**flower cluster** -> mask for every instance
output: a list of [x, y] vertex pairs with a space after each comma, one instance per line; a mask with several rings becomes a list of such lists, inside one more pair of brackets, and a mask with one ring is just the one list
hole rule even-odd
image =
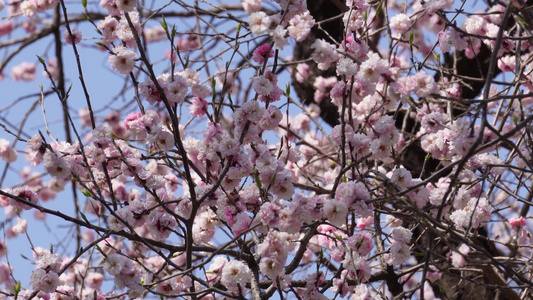
[[[47, 11], [60, 2], [56, 0], [10, 1], [7, 20], [0, 24], [0, 34], [4, 39], [23, 32], [29, 36], [22, 43], [15, 38], [0, 45], [20, 44], [21, 49], [53, 31], [57, 58], [41, 59], [49, 85], [37, 93], [45, 115], [49, 97], [59, 97], [65, 116], [66, 141], [52, 130], [55, 125], [46, 119], [46, 131], [28, 133], [23, 121], [20, 129], [8, 122], [10, 109], [26, 97], [2, 108], [2, 126], [14, 140], [0, 139], [0, 158], [8, 163], [0, 182], [0, 204], [4, 209], [6, 242], [25, 234], [32, 244], [36, 264], [28, 288], [16, 284], [13, 264], [0, 262], [0, 300], [5, 296], [47, 299], [88, 299], [160, 297], [233, 298], [271, 298], [326, 299], [326, 295], [352, 299], [455, 297], [444, 287], [457, 279], [457, 287], [475, 283], [477, 289], [501, 288], [511, 294], [528, 285], [531, 235], [528, 212], [532, 162], [533, 68], [528, 23], [503, 19], [506, 8], [496, 3], [483, 14], [470, 13], [448, 0], [404, 2], [271, 0], [243, 0], [241, 5], [199, 3], [196, 7], [173, 1], [161, 7], [140, 5], [140, 1], [100, 0], [100, 6], [86, 6], [85, 15], [46, 22]], [[95, 27], [99, 50], [107, 50], [103, 55], [123, 83], [116, 97], [99, 106], [89, 94], [93, 88], [79, 59], [72, 63], [57, 48], [82, 42], [82, 33], [72, 27], [85, 28], [85, 20]], [[61, 243], [63, 258], [52, 251], [33, 246], [32, 231], [36, 229], [27, 214], [50, 226], [49, 215], [74, 225]], [[65, 89], [67, 68], [77, 66], [88, 107], [73, 110], [76, 85]], [[38, 64], [22, 63], [11, 68], [14, 81], [34, 81]], [[49, 201], [64, 196], [68, 186], [73, 193], [75, 211], [51, 208]], [[497, 265], [494, 278], [512, 278], [512, 289], [486, 275], [481, 285], [476, 274], [486, 273], [486, 260]], [[0, 260], [12, 253], [12, 247], [0, 239]], [[50, 24], [69, 24], [61, 40]], [[77, 247], [74, 257], [66, 257], [70, 243]], [[467, 13], [460, 25], [452, 12]], [[32, 167], [20, 167], [21, 152]], [[17, 50], [1, 65], [5, 66], [22, 50]], [[115, 291], [106, 293], [107, 282], [112, 282]], [[288, 47], [294, 47], [293, 57], [286, 57]], [[166, 52], [151, 44], [167, 44]], [[93, 39], [84, 32], [84, 44]], [[83, 54], [86, 47], [71, 46]], [[152, 24], [162, 14], [160, 26]]]

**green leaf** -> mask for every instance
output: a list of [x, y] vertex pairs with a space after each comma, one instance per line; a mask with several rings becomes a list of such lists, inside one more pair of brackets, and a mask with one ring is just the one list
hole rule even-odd
[[436, 62], [440, 62], [441, 55], [440, 54], [436, 54], [436, 56], [434, 53], [434, 57], [436, 61]]
[[47, 65], [45, 64], [45, 60], [44, 59], [37, 55], [36, 55], [40, 63], [44, 65], [43, 66]]
[[428, 153], [425, 157], [425, 161], [427, 161], [431, 158], [431, 154]]
[[513, 116], [513, 122], [516, 126], [518, 123], [518, 118], [515, 116]]
[[239, 33], [242, 27], [242, 24], [240, 23], [238, 23], [236, 30], [237, 28], [237, 35]]
[[86, 223], [90, 223], [85, 215], [81, 212], [80, 213], [80, 214], [82, 218]]
[[50, 244], [50, 248], [48, 249], [50, 249], [50, 253], [53, 254], [54, 252], [53, 253], [54, 247], [53, 249], [53, 244]]
[[167, 33], [168, 31], [168, 26], [164, 15], [162, 15], [162, 21], [160, 23], [163, 28]]
[[273, 185], [275, 183], [276, 175], [276, 174], [271, 178], [270, 185]]
[[422, 253], [415, 253], [415, 256], [419, 257], [423, 257], [426, 256]]
[[18, 294], [20, 292], [21, 288], [21, 283], [19, 282], [18, 281], [14, 288], [15, 293]]
[[345, 184], [347, 182], [347, 178], [344, 174], [342, 180]]
[[363, 13], [363, 17], [366, 22], [367, 19], [367, 13], [365, 10]]
[[215, 96], [216, 92], [216, 81], [214, 77], [214, 75], [211, 79], [211, 85], [213, 97]]
[[188, 68], [189, 62], [190, 62], [189, 58], [191, 57], [187, 56], [186, 59], [185, 63], [184, 68]]
[[174, 39], [175, 35], [176, 37], [177, 31], [175, 26], [174, 24], [171, 32], [171, 38]]
[[84, 9], [87, 9], [87, 0], [81, 0], [82, 5]]
[[289, 99], [290, 95], [290, 86], [289, 82], [286, 86], [286, 95]]
[[376, 15], [379, 15], [381, 11], [383, 2], [381, 1], [378, 5], [376, 9]]
[[334, 234], [335, 238], [338, 240], [342, 242], [343, 241], [343, 237], [337, 234]]
[[97, 298], [98, 294], [96, 290], [94, 290], [93, 295], [94, 299], [96, 300], [98, 297]]
[[86, 190], [82, 190], [82, 194], [86, 196], [86, 197], [93, 198], [94, 198], [94, 196], [90, 191], [85, 189]]
[[262, 187], [262, 185], [258, 175], [257, 169], [254, 169], [253, 176], [254, 176], [254, 180], [256, 184], [256, 185], [260, 190]]
[[460, 186], [461, 184], [461, 182], [459, 181], [455, 181], [453, 185], [454, 186]]
[[410, 47], [412, 47], [414, 38], [414, 32], [412, 31], [410, 32], [409, 43]]

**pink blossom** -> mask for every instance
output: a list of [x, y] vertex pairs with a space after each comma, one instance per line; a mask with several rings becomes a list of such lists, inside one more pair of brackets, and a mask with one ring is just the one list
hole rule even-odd
[[[166, 33], [163, 27], [159, 26], [155, 26], [157, 27], [144, 28], [143, 32], [147, 42], [155, 42], [163, 40], [166, 38]], [[99, 29], [101, 29], [100, 26]]]
[[10, 228], [9, 229], [14, 236], [16, 236], [27, 231], [27, 223], [26, 219], [21, 218], [17, 217], [17, 223]]
[[458, 50], [463, 50], [467, 48], [469, 43], [465, 40], [460, 33], [451, 27], [450, 27], [445, 30], [438, 32], [437, 38], [439, 42], [439, 46], [442, 52], [448, 52], [451, 50], [451, 46], [455, 47]]
[[366, 81], [371, 82], [376, 82], [380, 79], [381, 75], [387, 72], [389, 68], [388, 62], [385, 60], [380, 58], [377, 53], [368, 53], [368, 59], [361, 63], [358, 74], [358, 78], [359, 77]]
[[337, 226], [342, 226], [346, 222], [346, 218], [348, 214], [348, 207], [346, 203], [336, 200], [331, 200], [324, 203], [323, 214], [330, 224]]
[[347, 244], [352, 250], [357, 252], [360, 256], [365, 256], [371, 252], [373, 248], [372, 238], [370, 233], [367, 231], [359, 231], [359, 232], [352, 236], [347, 239]]
[[269, 109], [264, 110], [264, 113], [259, 122], [260, 127], [264, 130], [272, 130], [278, 127], [279, 124], [282, 118], [282, 114], [281, 111], [275, 106], [271, 105], [267, 108]]
[[99, 289], [103, 283], [104, 278], [103, 274], [96, 272], [89, 272], [85, 278], [85, 283], [91, 288], [95, 289]]
[[508, 220], [508, 222], [512, 227], [512, 228], [516, 230], [516, 229], [524, 227], [526, 225], [526, 221], [524, 217], [521, 217], [517, 218], [512, 218]]
[[169, 237], [171, 233], [171, 229], [178, 225], [174, 217], [165, 212], [158, 210], [154, 210], [149, 214], [147, 223], [145, 225], [146, 227], [154, 237], [155, 239], [159, 240], [163, 240]]
[[452, 251], [451, 256], [452, 265], [457, 268], [465, 267], [466, 263], [466, 257], [470, 252], [471, 251], [469, 246], [463, 243], [460, 246], [457, 250], [458, 251]]
[[[24, 187], [13, 189], [11, 192], [12, 195], [18, 198], [26, 201], [32, 204], [36, 204], [39, 199], [39, 198], [35, 192], [31, 190], [28, 186], [24, 186]], [[21, 202], [18, 200], [14, 198], [10, 198], [9, 200], [9, 204], [10, 204], [14, 207], [21, 209], [28, 210], [32, 208], [32, 206], [28, 204]]]
[[399, 39], [410, 29], [411, 29], [413, 22], [407, 14], [400, 13], [391, 18], [390, 23], [390, 28], [393, 29], [393, 37]]
[[260, 0], [242, 0], [242, 4], [245, 11], [249, 14], [256, 12], [257, 12], [261, 9], [262, 5], [262, 1]]
[[165, 92], [166, 97], [170, 104], [183, 103], [188, 93], [188, 88], [186, 80], [182, 77], [176, 74], [173, 81], [167, 82]]
[[45, 270], [49, 270], [55, 272], [59, 272], [61, 267], [62, 261], [61, 257], [57, 253], [53, 253], [48, 250], [45, 250], [41, 253], [36, 253], [38, 260], [36, 264], [36, 268], [39, 268]]
[[413, 80], [416, 85], [414, 92], [418, 97], [426, 97], [437, 92], [437, 85], [433, 77], [423, 71], [417, 73], [413, 76]]
[[221, 283], [226, 286], [229, 290], [236, 290], [238, 284], [244, 286], [249, 280], [250, 275], [250, 271], [247, 265], [240, 261], [236, 260], [232, 260], [226, 263], [225, 263], [222, 269], [221, 274]]
[[270, 34], [274, 43], [274, 47], [277, 49], [283, 50], [285, 45], [286, 46], [290, 44], [289, 43], [287, 37], [287, 29], [286, 29], [282, 26], [277, 26], [275, 29], [270, 32]]
[[337, 54], [335, 45], [329, 43], [321, 39], [318, 39], [309, 47], [314, 50], [312, 57], [315, 62], [318, 63], [318, 68], [322, 70], [327, 70], [331, 64], [335, 62], [339, 59], [339, 55]]
[[44, 292], [49, 293], [54, 292], [56, 288], [59, 284], [59, 280], [57, 272], [47, 272], [41, 269], [38, 269], [33, 272], [31, 276], [30, 283], [34, 290], [40, 290]]
[[18, 80], [27, 81], [25, 82], [33, 81], [35, 78], [36, 69], [36, 65], [31, 63], [24, 62], [14, 67], [13, 67], [11, 71], [11, 78], [15, 81], [20, 81]]
[[412, 178], [411, 174], [407, 169], [403, 168], [399, 168], [395, 170], [394, 169], [391, 179], [392, 182], [397, 185], [400, 189], [401, 190], [407, 189], [411, 184]]
[[467, 228], [471, 225], [472, 228], [477, 228], [489, 221], [491, 218], [492, 208], [486, 198], [471, 198], [468, 203], [468, 204], [464, 209], [460, 209], [455, 211], [451, 214], [450, 219], [459, 227]]
[[[160, 94], [155, 83], [150, 80], [149, 80], [139, 84], [139, 91], [146, 99], [150, 104], [154, 104], [154, 103], [162, 101], [161, 95]], [[165, 92], [166, 84], [162, 79], [158, 79], [157, 81], [159, 85], [163, 90], [163, 92]]]
[[274, 53], [274, 52], [269, 44], [265, 44], [256, 48], [253, 52], [252, 58], [255, 62], [259, 63], [263, 63], [266, 59], [268, 57], [272, 57]]
[[391, 265], [398, 265], [402, 264], [407, 261], [407, 260], [410, 256], [410, 252], [409, 247], [406, 243], [402, 242], [397, 242], [392, 245], [390, 249], [390, 253], [387, 260], [387, 263]]
[[240, 109], [242, 110], [245, 115], [247, 120], [251, 122], [257, 122], [261, 120], [265, 112], [264, 108], [260, 106], [259, 102], [255, 101], [249, 101], [245, 103], [244, 103]]
[[123, 11], [124, 12], [129, 12], [133, 11], [136, 7], [137, 1], [131, 0], [115, 0], [115, 4], [119, 10]]
[[466, 19], [463, 25], [465, 29], [465, 31], [471, 34], [479, 35], [483, 35], [484, 33], [486, 23], [485, 19], [480, 16], [476, 15], [472, 15]]
[[70, 34], [68, 30], [65, 30], [63, 34], [63, 37], [66, 43], [70, 45], [72, 45], [72, 41], [74, 44], [78, 44], [82, 39], [82, 33], [76, 29], [75, 28], [71, 28], [71, 33], [73, 34]]
[[191, 106], [189, 108], [191, 111], [191, 115], [195, 116], [196, 117], [200, 117], [204, 115], [207, 111], [208, 107], [207, 101], [203, 99], [197, 97], [193, 97]]
[[363, 41], [358, 39], [354, 39], [352, 35], [346, 37], [346, 40], [341, 43], [341, 49], [346, 49], [347, 52], [353, 55], [354, 58], [359, 61], [363, 61], [367, 59], [367, 55], [369, 51], [369, 46]]
[[58, 0], [44, 0], [40, 1], [32, 0], [24, 0], [20, 5], [20, 9], [25, 16], [30, 17], [34, 16], [37, 13], [41, 13], [45, 11], [54, 7], [60, 1]]
[[106, 16], [104, 20], [99, 21], [97, 28], [101, 31], [104, 38], [107, 42], [113, 42], [117, 37], [116, 32], [119, 25], [119, 21], [115, 18], [111, 16]]
[[118, 275], [126, 265], [126, 260], [128, 259], [121, 255], [115, 253], [107, 256], [104, 265], [104, 269], [111, 275]]
[[299, 63], [296, 67], [295, 74], [295, 78], [298, 82], [302, 83], [309, 78], [309, 65], [304, 63]]
[[354, 9], [348, 9], [344, 14], [343, 19], [344, 25], [347, 30], [347, 35], [351, 35], [351, 33], [356, 31], [364, 26], [365, 22], [365, 18], [363, 14], [368, 8], [366, 1], [353, 1], [357, 3], [353, 5]]
[[370, 300], [375, 299], [371, 292], [365, 284], [361, 284], [357, 285], [350, 299], [353, 300]]
[[6, 20], [8, 21], [0, 22], [0, 36], [2, 36], [11, 33], [14, 28], [13, 24], [11, 20]]
[[358, 66], [351, 58], [345, 57], [338, 60], [337, 64], [337, 68], [336, 68], [338, 77], [339, 76], [346, 76], [350, 77], [355, 75], [356, 74], [358, 70]]
[[270, 190], [280, 198], [287, 200], [291, 198], [294, 193], [294, 186], [292, 182], [292, 171], [285, 169], [282, 171], [277, 173], [274, 184]]
[[[130, 27], [129, 23], [123, 13], [120, 19], [119, 24], [115, 32], [116, 36], [124, 42], [125, 42], [127, 47], [137, 47], [136, 42], [133, 33], [132, 29]], [[131, 21], [133, 25], [137, 32], [142, 32], [139, 17], [138, 11], [132, 11], [128, 13]]]
[[120, 10], [117, 4], [117, 1], [115, 0], [101, 0], [100, 3], [101, 7], [105, 9], [112, 15], [120, 15]]
[[199, 215], [195, 220], [193, 227], [193, 237], [195, 242], [199, 244], [207, 243], [214, 237], [215, 233], [216, 218], [215, 214], [211, 211], [205, 211]]
[[[422, 186], [419, 186], [408, 193], [409, 198], [416, 203], [419, 208], [422, 208], [428, 203], [429, 199], [429, 191], [426, 187]], [[423, 180], [419, 179], [412, 179], [410, 185], [410, 186], [417, 185]]]
[[135, 64], [135, 60], [137, 57], [136, 53], [121, 45], [119, 45], [113, 49], [113, 53], [109, 54], [109, 61], [111, 68], [121, 74], [127, 74], [133, 71]]
[[257, 76], [252, 79], [252, 86], [255, 92], [260, 95], [269, 95], [274, 89], [274, 87], [272, 83], [262, 75], [258, 76]]
[[427, 272], [426, 277], [429, 281], [434, 282], [442, 278], [442, 274], [434, 265], [430, 265]]
[[249, 21], [250, 27], [250, 31], [255, 34], [261, 34], [265, 32], [269, 27], [270, 20], [266, 13], [261, 11], [260, 11], [250, 14]]
[[427, 13], [431, 15], [442, 9], [450, 7], [451, 3], [449, 0], [427, 0], [429, 1], [424, 1], [422, 6]]
[[15, 149], [13, 149], [10, 145], [9, 141], [5, 139], [0, 138], [0, 158], [9, 163], [16, 161], [18, 154]]
[[399, 226], [401, 227], [396, 227], [391, 230], [391, 237], [395, 242], [408, 243], [409, 243], [412, 237], [412, 231], [406, 228]]
[[289, 36], [293, 38], [298, 42], [304, 41], [309, 34], [312, 28], [315, 24], [315, 20], [311, 15], [309, 11], [306, 11], [302, 14], [297, 15], [290, 19], [288, 28]]
[[504, 56], [498, 59], [498, 67], [501, 71], [506, 72], [514, 72], [516, 69], [516, 57], [509, 55], [505, 56]]
[[200, 36], [196, 34], [190, 34], [185, 37], [180, 37], [177, 42], [176, 46], [179, 50], [180, 51], [184, 52], [194, 50], [199, 48], [200, 46]]

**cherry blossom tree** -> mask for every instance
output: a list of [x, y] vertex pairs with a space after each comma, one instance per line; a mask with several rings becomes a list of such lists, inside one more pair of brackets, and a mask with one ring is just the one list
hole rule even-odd
[[[5, 164], [0, 182], [0, 205], [4, 208], [0, 246], [0, 299], [112, 299], [121, 298], [254, 299], [522, 299], [533, 298], [530, 204], [533, 198], [533, 93], [532, 1], [480, 1], [473, 7], [468, 1], [318, 0], [166, 1], [92, 0], [1, 0], [0, 47], [3, 51], [0, 66], [3, 88], [24, 93], [3, 101], [0, 110], [0, 157]], [[61, 242], [44, 245], [33, 242], [32, 231], [69, 227]], [[14, 242], [25, 235], [32, 254], [30, 267], [12, 263], [22, 250]], [[112, 90], [93, 84], [92, 77], [117, 81]], [[54, 209], [54, 203], [69, 203], [74, 209]]]

